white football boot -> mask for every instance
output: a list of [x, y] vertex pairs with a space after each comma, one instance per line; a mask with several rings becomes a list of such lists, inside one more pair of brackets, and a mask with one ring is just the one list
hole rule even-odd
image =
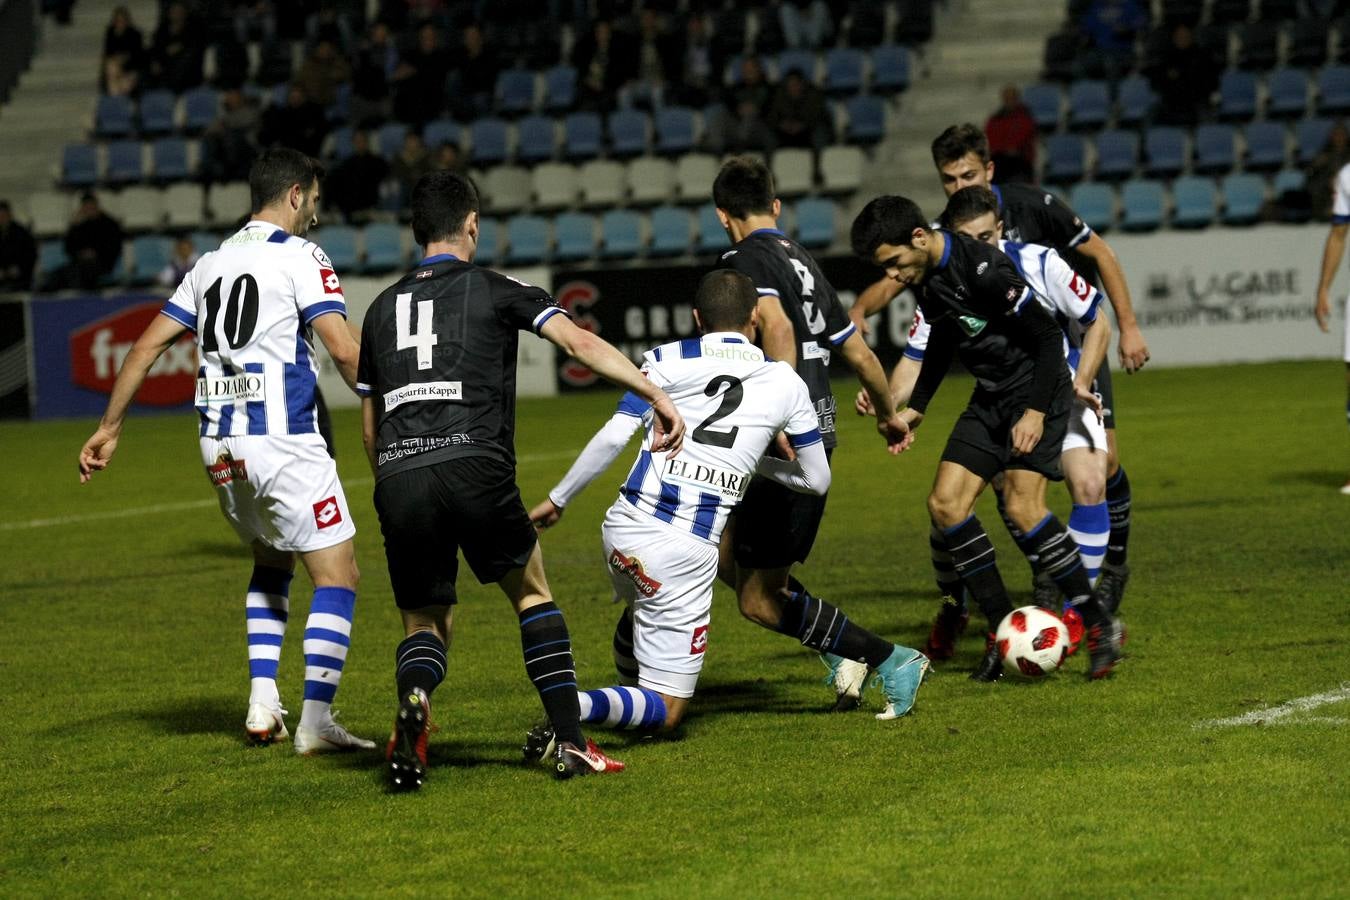
[[289, 713], [278, 704], [272, 705], [259, 702], [251, 702], [246, 716], [245, 729], [250, 741], [255, 744], [262, 745], [283, 741], [290, 736], [283, 718]]
[[833, 687], [836, 694], [835, 711], [846, 711], [854, 709], [860, 705], [861, 697], [869, 672], [869, 668], [866, 663], [843, 658], [833, 654], [821, 654], [821, 659], [831, 671], [825, 682]]
[[331, 718], [315, 729], [304, 725], [298, 726], [294, 738], [294, 747], [297, 754], [306, 756], [324, 753], [374, 749], [376, 745], [373, 741], [362, 739], [353, 735]]

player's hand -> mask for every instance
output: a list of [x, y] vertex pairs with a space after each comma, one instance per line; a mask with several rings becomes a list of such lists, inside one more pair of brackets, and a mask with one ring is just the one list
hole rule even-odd
[[1142, 368], [1150, 358], [1148, 348], [1141, 331], [1136, 324], [1127, 328], [1121, 327], [1118, 348], [1120, 362], [1126, 372], [1132, 374]]
[[558, 506], [550, 499], [546, 499], [530, 510], [529, 517], [537, 531], [542, 531], [556, 524], [563, 516], [564, 508]]
[[872, 405], [870, 396], [865, 389], [860, 389], [855, 399], [855, 411], [858, 416], [869, 416], [874, 415], [874, 410]]
[[119, 436], [117, 431], [102, 426], [86, 441], [79, 454], [80, 483], [87, 483], [95, 472], [106, 468], [117, 447]]
[[887, 444], [887, 449], [893, 456], [905, 451], [912, 445], [914, 438], [913, 432], [908, 422], [898, 414], [893, 414], [886, 419], [878, 418], [877, 423], [878, 432], [882, 435]]
[[1090, 389], [1079, 384], [1075, 381], [1073, 385], [1075, 395], [1078, 400], [1084, 403], [1095, 412], [1099, 422], [1103, 420], [1103, 404], [1100, 395]]
[[1316, 302], [1314, 312], [1316, 322], [1321, 331], [1325, 333], [1329, 332], [1330, 316], [1330, 304], [1328, 296], [1324, 293], [1319, 293]]
[[685, 430], [684, 420], [670, 398], [662, 392], [661, 397], [653, 403], [654, 429], [653, 452], [666, 452], [670, 456], [675, 456], [682, 446]]
[[1011, 431], [1012, 448], [1014, 455], [1024, 455], [1032, 452], [1039, 442], [1043, 434], [1044, 420], [1044, 413], [1035, 410], [1027, 409]]
[[770, 455], [780, 458], [789, 462], [795, 460], [797, 456], [785, 432], [779, 432], [775, 437], [774, 441], [770, 444], [769, 451]]

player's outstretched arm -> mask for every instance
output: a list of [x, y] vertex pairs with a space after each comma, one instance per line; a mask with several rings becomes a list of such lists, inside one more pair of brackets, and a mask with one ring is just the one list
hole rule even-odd
[[1350, 223], [1333, 223], [1329, 230], [1325, 244], [1314, 312], [1318, 327], [1324, 332], [1329, 332], [1330, 316], [1330, 291], [1345, 251], [1347, 229], [1350, 229]]
[[829, 489], [832, 476], [823, 443], [817, 439], [813, 444], [795, 449], [793, 460], [786, 460], [767, 455], [761, 457], [757, 465], [757, 473], [797, 492], [823, 496]]
[[1098, 315], [1084, 331], [1078, 366], [1074, 378], [1073, 385], [1076, 397], [1095, 410], [1100, 418], [1102, 411], [1101, 397], [1092, 391], [1092, 384], [1106, 355], [1111, 335], [1111, 326], [1105, 316]]
[[150, 369], [167, 348], [173, 344], [187, 329], [177, 321], [165, 315], [158, 315], [147, 327], [134, 344], [124, 361], [116, 379], [107, 407], [96, 431], [85, 443], [79, 454], [80, 483], [87, 483], [94, 472], [106, 468], [116, 449], [121, 430], [127, 411]]
[[761, 342], [765, 355], [775, 360], [784, 362], [796, 369], [797, 353], [795, 330], [783, 307], [779, 297], [771, 294], [761, 294], [757, 303]]
[[882, 278], [863, 290], [848, 312], [849, 317], [862, 335], [867, 335], [870, 331], [865, 319], [886, 307], [901, 291], [900, 285], [891, 278]]
[[357, 368], [360, 351], [359, 343], [353, 335], [344, 316], [334, 313], [329, 313], [316, 317], [312, 323], [312, 327], [328, 351], [342, 377], [349, 387], [355, 390], [357, 381]]
[[1150, 358], [1148, 347], [1137, 322], [1128, 287], [1118, 258], [1111, 247], [1100, 235], [1094, 233], [1082, 244], [1076, 248], [1096, 263], [1104, 290], [1113, 309], [1120, 329], [1118, 349], [1121, 364], [1129, 374], [1142, 368]]
[[872, 350], [868, 347], [860, 332], [855, 331], [842, 343], [841, 350], [858, 377], [877, 421], [878, 430], [885, 440], [891, 453], [897, 453], [907, 448], [911, 439], [908, 426], [897, 417], [895, 403], [883, 369]]
[[540, 531], [559, 522], [570, 500], [583, 490], [612, 464], [642, 424], [642, 417], [621, 411], [615, 413], [592, 437], [561, 481], [549, 492], [548, 497], [530, 510], [529, 515], [531, 520]]
[[374, 401], [369, 396], [363, 396], [361, 401], [362, 419], [362, 439], [365, 452], [373, 475], [377, 475], [377, 458], [376, 445], [377, 417], [375, 412]]

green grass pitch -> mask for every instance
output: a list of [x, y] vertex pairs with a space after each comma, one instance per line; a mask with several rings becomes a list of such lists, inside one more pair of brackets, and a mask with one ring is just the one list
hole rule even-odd
[[[1127, 659], [1108, 682], [1087, 684], [1081, 657], [1047, 683], [979, 685], [966, 680], [983, 643], [968, 635], [956, 660], [935, 668], [909, 718], [878, 723], [879, 694], [869, 690], [866, 710], [836, 716], [815, 655], [740, 619], [730, 592], [719, 586], [701, 690], [680, 741], [648, 741], [596, 731], [600, 744], [630, 765], [623, 775], [561, 783], [519, 762], [519, 741], [540, 710], [522, 669], [516, 622], [497, 590], [463, 576], [449, 678], [435, 695], [431, 778], [419, 795], [386, 795], [379, 754], [297, 759], [287, 745], [253, 750], [241, 740], [247, 685], [242, 599], [250, 564], [218, 513], [197, 459], [192, 418], [178, 415], [130, 420], [112, 468], [80, 488], [74, 459], [92, 421], [0, 424], [0, 896], [244, 895], [248, 894], [656, 897], [719, 896], [1347, 896], [1350, 870], [1350, 499], [1336, 492], [1348, 469], [1341, 363], [1330, 361], [1117, 374], [1122, 454], [1134, 487], [1133, 577], [1122, 611], [1130, 629]], [[843, 413], [829, 512], [803, 581], [865, 625], [901, 643], [921, 645], [934, 610], [924, 500], [943, 441], [970, 385], [955, 377], [943, 388], [912, 452], [891, 459], [865, 421]], [[393, 711], [392, 656], [401, 634], [389, 587], [354, 413], [335, 417], [363, 575], [350, 659], [336, 704], [350, 729], [384, 743]], [[611, 684], [610, 636], [615, 616], [599, 554], [599, 520], [631, 458], [631, 451], [543, 537], [550, 584], [571, 626], [582, 687]], [[540, 500], [611, 407], [615, 393], [521, 402], [518, 417], [519, 479], [526, 504]], [[300, 638], [310, 585], [297, 576], [280, 686], [297, 722], [303, 669]], [[1027, 571], [986, 497], [980, 504], [1016, 600], [1030, 595]], [[1067, 496], [1056, 487], [1051, 504], [1066, 518]], [[852, 390], [839, 381], [841, 410], [851, 409]]]

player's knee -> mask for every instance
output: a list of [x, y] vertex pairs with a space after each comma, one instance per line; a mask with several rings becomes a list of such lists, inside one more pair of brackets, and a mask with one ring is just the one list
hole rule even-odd
[[960, 523], [966, 516], [966, 512], [957, 498], [935, 490], [929, 496], [927, 502], [930, 517], [940, 528], [946, 528]]
[[771, 628], [776, 626], [779, 615], [779, 611], [769, 598], [760, 591], [743, 589], [738, 594], [738, 606], [743, 617], [754, 623]]
[[1105, 491], [1106, 477], [1105, 473], [1098, 471], [1085, 474], [1076, 474], [1069, 482], [1070, 493], [1074, 504], [1086, 506], [1095, 505], [1105, 501]]
[[1022, 494], [1008, 490], [1005, 494], [1005, 507], [1008, 516], [1017, 527], [1024, 532], [1031, 530], [1045, 517], [1047, 511], [1043, 498], [1035, 494]]

